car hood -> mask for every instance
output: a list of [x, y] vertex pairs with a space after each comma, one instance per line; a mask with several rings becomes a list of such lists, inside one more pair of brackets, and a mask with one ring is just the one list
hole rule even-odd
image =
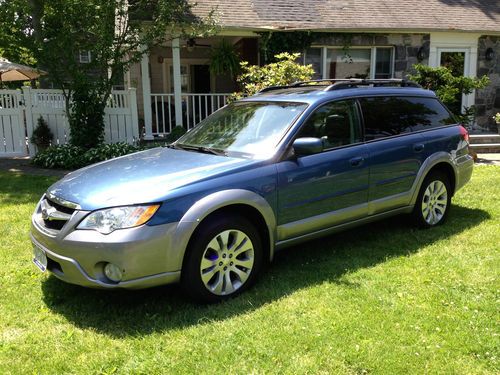
[[166, 148], [156, 148], [110, 160], [72, 172], [46, 190], [57, 197], [80, 205], [81, 209], [88, 210], [114, 206], [155, 202], [159, 202], [165, 199], [169, 191], [208, 178], [225, 173], [232, 172], [257, 162], [253, 160], [237, 158]]

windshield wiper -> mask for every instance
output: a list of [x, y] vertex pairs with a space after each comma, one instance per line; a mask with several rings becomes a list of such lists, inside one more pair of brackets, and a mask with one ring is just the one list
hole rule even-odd
[[182, 149], [191, 151], [195, 151], [208, 154], [212, 154], [220, 156], [227, 156], [226, 152], [222, 150], [203, 146], [197, 146], [182, 144], [171, 144], [173, 145], [169, 145], [169, 147]]

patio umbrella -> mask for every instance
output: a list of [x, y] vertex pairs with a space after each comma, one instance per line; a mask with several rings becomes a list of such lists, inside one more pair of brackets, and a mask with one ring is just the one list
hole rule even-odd
[[0, 82], [15, 81], [19, 81], [32, 80], [37, 78], [41, 75], [47, 73], [37, 69], [23, 65], [15, 63], [9, 61], [4, 59], [0, 59]]

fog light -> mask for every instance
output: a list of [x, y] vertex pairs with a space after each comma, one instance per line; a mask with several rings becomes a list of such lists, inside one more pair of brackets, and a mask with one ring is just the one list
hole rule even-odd
[[122, 280], [122, 272], [119, 267], [111, 263], [107, 263], [104, 268], [104, 272], [107, 278], [109, 278], [111, 281], [118, 282]]

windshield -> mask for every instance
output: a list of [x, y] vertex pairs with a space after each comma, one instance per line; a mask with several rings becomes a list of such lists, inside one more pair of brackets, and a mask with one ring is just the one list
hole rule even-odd
[[288, 128], [305, 109], [307, 105], [303, 103], [273, 102], [237, 102], [229, 105], [216, 112], [201, 122], [193, 129], [182, 137], [175, 143], [176, 147], [204, 150], [210, 149], [228, 154], [233, 153], [255, 158], [262, 158], [273, 154], [276, 147]]

